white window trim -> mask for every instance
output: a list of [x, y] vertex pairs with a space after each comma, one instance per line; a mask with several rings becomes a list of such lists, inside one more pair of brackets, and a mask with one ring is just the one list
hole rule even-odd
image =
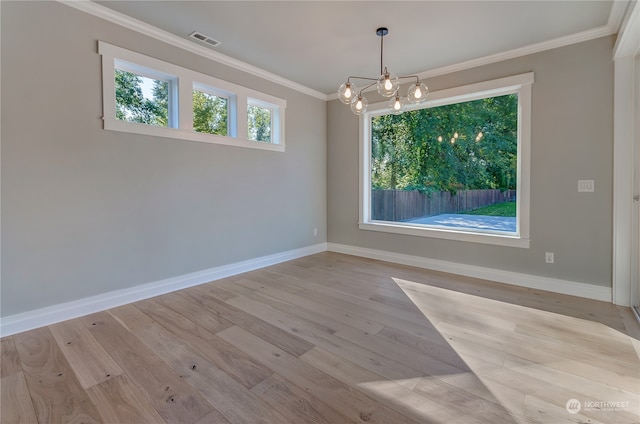
[[[102, 57], [103, 97], [103, 117], [104, 129], [159, 137], [163, 137], [249, 148], [281, 152], [285, 152], [285, 136], [284, 132], [286, 101], [282, 99], [179, 66], [100, 41], [98, 41], [98, 52]], [[170, 124], [177, 127], [163, 127], [118, 120], [115, 113], [115, 75], [116, 63], [126, 63], [128, 68], [137, 73], [136, 67], [143, 70], [142, 74], [152, 76], [157, 79], [168, 80], [172, 82], [174, 94], [171, 100], [177, 109], [177, 123], [170, 118]], [[230, 136], [224, 136], [194, 132], [193, 127], [193, 111], [192, 100], [194, 86], [207, 87], [218, 92], [227, 93], [230, 103], [228, 129]], [[272, 141], [269, 143], [253, 141], [247, 138], [247, 99], [253, 99], [269, 107], [277, 118], [272, 120]]]
[[[370, 105], [370, 109], [360, 116], [360, 145], [359, 206], [360, 212], [359, 229], [391, 233], [496, 245], [512, 247], [529, 248], [530, 196], [531, 86], [534, 81], [534, 72], [452, 88], [430, 93], [426, 106], [437, 106], [514, 93], [518, 93], [518, 145], [517, 156], [518, 166], [517, 189], [518, 196], [517, 207], [517, 233], [481, 232], [470, 230], [430, 227], [416, 224], [371, 220], [370, 194], [371, 188], [371, 161], [370, 128], [371, 117], [388, 114], [388, 101]], [[424, 105], [415, 105], [407, 110], [424, 108]]]
[[[227, 92], [214, 87], [209, 86], [199, 82], [194, 82], [191, 93], [193, 97], [193, 91], [199, 91], [219, 98], [223, 98], [227, 100], [227, 137], [237, 137], [237, 96], [233, 93]], [[191, 113], [188, 121], [193, 125], [193, 107], [190, 107]]]
[[[280, 129], [283, 124], [283, 116], [281, 119], [281, 114], [279, 109], [276, 105], [254, 98], [248, 98], [247, 101], [247, 124], [248, 122], [248, 106], [250, 105], [259, 107], [270, 111], [271, 125], [271, 138], [279, 139], [281, 136]], [[273, 124], [280, 123], [277, 125]]]

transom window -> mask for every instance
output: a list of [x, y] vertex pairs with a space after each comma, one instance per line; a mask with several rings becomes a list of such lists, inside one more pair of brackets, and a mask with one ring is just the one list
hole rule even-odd
[[124, 121], [141, 123], [158, 126], [167, 127], [169, 119], [168, 108], [168, 93], [169, 81], [150, 78], [120, 69], [116, 69], [115, 74], [116, 108], [116, 118]]
[[229, 135], [229, 98], [223, 94], [216, 93], [212, 90], [195, 86], [193, 92], [193, 129], [198, 132], [225, 136]]
[[373, 105], [369, 111], [361, 116], [363, 153], [362, 163], [361, 229], [523, 247], [528, 247], [529, 209], [529, 143], [530, 89], [533, 73], [432, 93], [428, 102], [399, 115], [389, 113], [386, 104]]
[[212, 143], [277, 151], [284, 151], [284, 128], [286, 101], [263, 93], [124, 49], [99, 41], [99, 51], [103, 60], [103, 93], [104, 129]]

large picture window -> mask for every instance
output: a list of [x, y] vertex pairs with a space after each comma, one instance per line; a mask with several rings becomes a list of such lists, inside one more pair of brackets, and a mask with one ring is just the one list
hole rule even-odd
[[533, 81], [532, 73], [434, 93], [426, 104], [397, 115], [375, 105], [361, 118], [363, 140], [361, 221], [360, 228], [364, 229], [513, 246], [528, 247], [528, 186], [530, 85]]

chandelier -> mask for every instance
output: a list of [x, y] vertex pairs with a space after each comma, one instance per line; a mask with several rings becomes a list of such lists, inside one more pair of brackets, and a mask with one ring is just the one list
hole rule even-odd
[[[408, 104], [413, 104], [422, 103], [427, 100], [428, 90], [425, 84], [421, 82], [418, 76], [397, 76], [389, 72], [385, 66], [383, 69], [383, 42], [384, 36], [388, 34], [388, 28], [382, 26], [376, 30], [376, 35], [380, 36], [380, 76], [377, 78], [373, 78], [357, 76], [349, 76], [346, 83], [342, 84], [339, 88], [338, 93], [339, 98], [342, 103], [350, 105], [352, 112], [356, 115], [360, 115], [365, 112], [368, 105], [368, 100], [361, 94], [366, 90], [375, 85], [379, 94], [385, 97], [390, 98], [389, 107], [391, 113], [400, 114], [404, 111]], [[401, 80], [415, 79], [415, 82], [410, 85], [407, 93], [407, 97], [401, 97], [398, 92]], [[374, 81], [359, 90], [352, 81], [353, 80]]]

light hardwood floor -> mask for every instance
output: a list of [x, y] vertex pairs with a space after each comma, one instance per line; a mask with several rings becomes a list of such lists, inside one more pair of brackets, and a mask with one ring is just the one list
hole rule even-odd
[[[323, 253], [1, 339], [1, 423], [93, 423], [323, 423], [330, 424], [373, 423], [388, 424], [411, 423], [639, 423], [640, 364], [638, 355], [640, 330], [629, 309], [595, 301], [520, 288], [333, 253]], [[567, 411], [567, 402], [581, 408]]]

